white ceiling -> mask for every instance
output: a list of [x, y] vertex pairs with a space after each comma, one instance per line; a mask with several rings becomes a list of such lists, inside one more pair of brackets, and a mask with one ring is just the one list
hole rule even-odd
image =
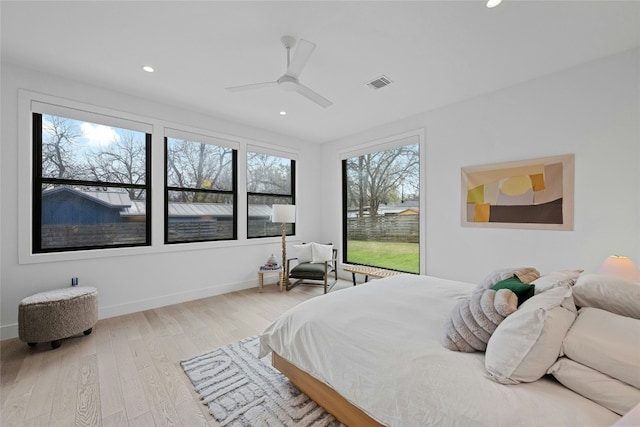
[[[198, 112], [316, 142], [329, 141], [388, 122], [493, 91], [640, 45], [640, 1], [531, 1], [505, 0], [498, 8], [486, 9], [484, 0], [331, 2], [319, 1], [260, 2], [180, 1], [1, 1], [1, 61], [19, 65]], [[285, 34], [313, 41], [317, 46], [299, 80], [335, 103], [325, 110], [297, 94], [276, 88], [230, 94], [224, 87], [275, 80], [286, 71], [286, 55], [279, 39]], [[382, 75], [388, 76], [395, 83], [376, 92], [364, 84]], [[157, 71], [151, 74], [141, 71], [142, 64], [153, 64]], [[283, 109], [289, 113], [284, 117], [277, 114]]]

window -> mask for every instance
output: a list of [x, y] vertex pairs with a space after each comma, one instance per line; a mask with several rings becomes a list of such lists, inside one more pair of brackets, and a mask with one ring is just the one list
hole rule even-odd
[[[271, 205], [276, 204], [295, 204], [295, 160], [256, 152], [247, 152], [247, 189], [248, 211], [248, 238], [272, 236], [282, 236], [281, 224], [271, 222]], [[286, 224], [286, 235], [295, 235], [295, 224]]]
[[358, 264], [415, 273], [420, 273], [419, 241], [420, 237], [419, 228], [419, 177], [420, 173], [419, 154], [419, 142], [408, 144], [344, 159], [342, 163], [343, 179], [343, 262], [351, 264]]
[[[61, 116], [33, 112], [33, 232], [32, 251], [36, 253], [150, 245], [150, 162], [151, 134], [140, 131]], [[105, 123], [111, 121], [127, 123], [123, 120], [105, 117]]]
[[236, 190], [237, 150], [211, 143], [166, 137], [165, 142], [166, 163], [165, 226], [165, 243], [178, 243], [237, 239], [237, 205]]

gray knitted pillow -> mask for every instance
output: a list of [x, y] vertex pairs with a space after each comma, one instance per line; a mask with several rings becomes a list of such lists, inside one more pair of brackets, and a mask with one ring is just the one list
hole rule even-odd
[[452, 310], [445, 324], [444, 330], [441, 341], [443, 346], [449, 350], [467, 352], [484, 351], [491, 335], [502, 321], [509, 315], [517, 310], [518, 300], [516, 294], [508, 289], [501, 289], [497, 291], [490, 289], [476, 289], [470, 298], [460, 301]]

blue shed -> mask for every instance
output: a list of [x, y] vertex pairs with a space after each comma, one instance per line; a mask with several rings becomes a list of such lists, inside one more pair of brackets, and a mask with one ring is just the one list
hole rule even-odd
[[42, 197], [42, 224], [86, 224], [109, 223], [118, 223], [123, 221], [120, 213], [124, 208], [129, 208], [132, 204], [127, 192], [121, 191], [84, 191], [68, 187], [58, 187], [44, 191]]

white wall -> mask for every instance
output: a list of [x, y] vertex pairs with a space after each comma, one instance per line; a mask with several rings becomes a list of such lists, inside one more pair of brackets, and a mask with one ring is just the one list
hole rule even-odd
[[[325, 210], [332, 213], [340, 209], [340, 196], [334, 192], [340, 184], [337, 154], [347, 148], [416, 129], [424, 129], [426, 136], [426, 177], [421, 181], [426, 187], [426, 244], [421, 251], [421, 257], [426, 257], [426, 274], [468, 281], [477, 281], [496, 268], [528, 265], [536, 267], [543, 273], [558, 269], [577, 268], [592, 271], [610, 254], [626, 254], [640, 267], [640, 50], [636, 49], [450, 106], [415, 116], [326, 144], [324, 150], [324, 170], [334, 170], [326, 179], [323, 195]], [[564, 154], [575, 153], [575, 231], [549, 231], [468, 228], [460, 226], [460, 167]], [[338, 240], [341, 230], [339, 215], [324, 216], [324, 227]]]
[[[18, 228], [29, 215], [29, 194], [18, 188], [29, 188], [29, 171], [19, 166], [19, 146], [29, 145], [28, 132], [19, 131], [19, 88], [143, 117], [154, 126], [153, 213], [162, 213], [162, 157], [154, 154], [162, 152], [162, 127], [168, 123], [224, 134], [241, 142], [244, 148], [249, 143], [294, 153], [298, 162], [297, 173], [298, 212], [297, 235], [290, 243], [315, 239], [318, 232], [319, 202], [315, 196], [320, 165], [315, 160], [319, 154], [319, 147], [304, 141], [182, 110], [29, 70], [2, 63], [1, 86], [2, 103], [1, 156], [1, 207], [0, 322], [2, 339], [17, 336], [17, 314], [19, 300], [37, 292], [68, 286], [73, 275], [79, 277], [81, 285], [90, 285], [99, 288], [100, 318], [122, 314], [250, 287], [257, 286], [256, 268], [272, 253], [280, 254], [281, 238], [241, 240], [234, 242], [163, 246], [162, 214], [153, 215], [153, 247], [127, 250], [109, 250], [50, 256], [48, 262], [41, 262], [45, 256], [24, 260], [19, 257], [19, 244], [28, 244], [30, 237]], [[246, 212], [244, 192], [239, 190], [239, 212]], [[239, 227], [244, 230], [245, 215], [239, 214]]]

